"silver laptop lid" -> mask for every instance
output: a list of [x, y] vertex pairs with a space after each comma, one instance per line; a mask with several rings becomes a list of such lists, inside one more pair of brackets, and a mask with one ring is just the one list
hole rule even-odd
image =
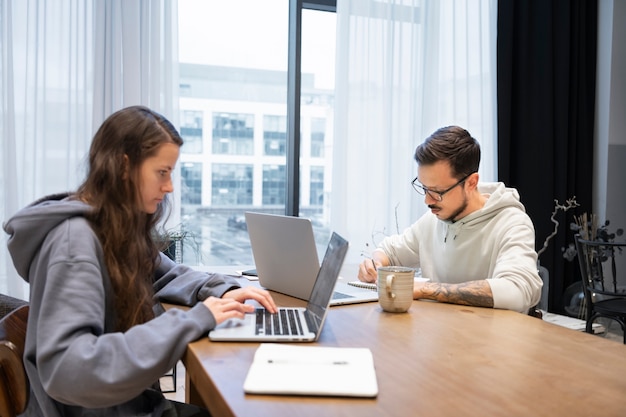
[[244, 212], [259, 282], [265, 288], [301, 299], [308, 300], [315, 282], [320, 265], [312, 227], [311, 220], [305, 218], [262, 213]]
[[284, 342], [310, 342], [318, 340], [323, 326], [336, 282], [348, 249], [348, 242], [334, 232], [328, 245], [321, 268], [318, 273], [315, 285], [306, 309], [299, 307], [286, 307], [299, 309], [305, 322], [306, 332], [301, 335], [261, 333], [257, 331], [256, 314], [247, 314], [243, 320], [231, 319], [222, 323], [209, 332], [209, 339], [217, 341], [261, 341]]

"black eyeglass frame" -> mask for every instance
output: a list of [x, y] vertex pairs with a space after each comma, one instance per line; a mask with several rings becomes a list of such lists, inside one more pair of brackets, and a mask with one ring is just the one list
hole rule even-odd
[[443, 201], [443, 196], [447, 193], [453, 189], [466, 181], [473, 173], [468, 174], [456, 183], [450, 187], [443, 191], [439, 191], [431, 190], [417, 183], [418, 179], [417, 175], [412, 181], [411, 184], [415, 191], [420, 195], [424, 195], [428, 194], [428, 196], [435, 200], [439, 202]]

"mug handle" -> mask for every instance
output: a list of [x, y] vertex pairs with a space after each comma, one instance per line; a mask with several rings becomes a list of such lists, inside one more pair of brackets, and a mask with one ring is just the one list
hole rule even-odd
[[386, 277], [386, 290], [388, 295], [391, 299], [395, 299], [396, 295], [396, 294], [392, 292], [392, 288], [391, 287], [393, 283], [395, 276], [394, 274], [391, 274]]

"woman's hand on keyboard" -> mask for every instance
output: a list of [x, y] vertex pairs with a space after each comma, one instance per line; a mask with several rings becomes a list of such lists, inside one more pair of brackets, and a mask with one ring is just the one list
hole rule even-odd
[[277, 307], [270, 293], [266, 290], [251, 286], [244, 286], [244, 287], [232, 290], [225, 293], [222, 297], [224, 299], [232, 299], [242, 303], [249, 299], [257, 301], [271, 313], [273, 314], [277, 312]]
[[242, 303], [233, 299], [223, 298], [209, 297], [202, 302], [212, 313], [216, 321], [216, 325], [221, 323], [229, 319], [234, 318], [243, 319], [246, 313], [250, 313], [255, 310], [255, 306]]

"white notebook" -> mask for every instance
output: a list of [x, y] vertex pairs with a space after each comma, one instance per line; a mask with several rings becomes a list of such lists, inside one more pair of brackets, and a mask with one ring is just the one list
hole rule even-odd
[[372, 352], [367, 348], [353, 348], [308, 346], [262, 343], [257, 350], [244, 383], [244, 391], [249, 394], [303, 395], [322, 396], [377, 397], [378, 388]]

